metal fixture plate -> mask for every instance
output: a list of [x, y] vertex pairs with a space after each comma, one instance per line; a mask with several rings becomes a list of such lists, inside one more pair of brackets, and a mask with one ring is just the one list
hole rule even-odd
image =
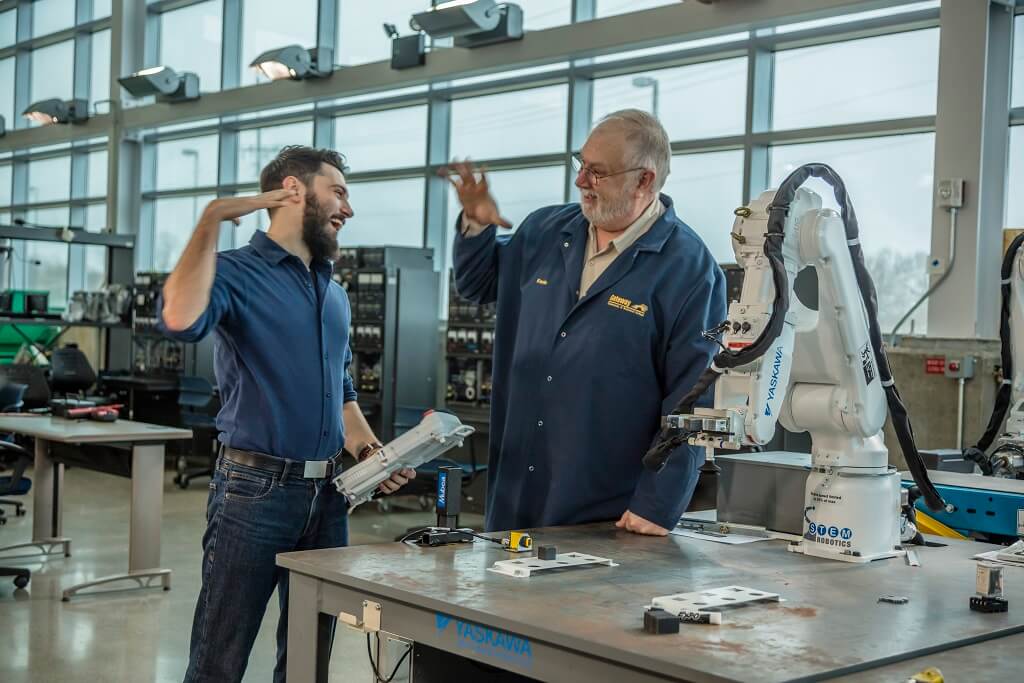
[[716, 612], [760, 602], [779, 602], [782, 598], [777, 594], [735, 585], [715, 589], [656, 597], [651, 602], [651, 606], [660, 608], [675, 614], [702, 612]]
[[362, 605], [363, 610], [361, 620], [354, 615], [344, 612], [339, 613], [338, 617], [341, 622], [351, 628], [368, 633], [380, 631], [381, 623], [381, 604], [370, 600], [363, 600]]
[[619, 566], [613, 560], [580, 553], [571, 552], [569, 553], [559, 553], [554, 560], [542, 560], [536, 557], [513, 560], [496, 561], [492, 567], [486, 568], [489, 571], [517, 578], [529, 578], [531, 574], [548, 570], [561, 569], [591, 565], [603, 565], [612, 567]]

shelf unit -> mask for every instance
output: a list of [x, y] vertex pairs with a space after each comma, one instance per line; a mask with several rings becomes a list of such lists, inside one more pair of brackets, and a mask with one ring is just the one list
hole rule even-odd
[[449, 312], [445, 343], [445, 353], [447, 373], [446, 384], [446, 407], [464, 421], [479, 426], [488, 425], [491, 388], [492, 352], [496, 314], [495, 304], [479, 305], [461, 298], [456, 291], [453, 273], [449, 273]]
[[350, 372], [359, 397], [358, 401], [377, 437], [386, 442], [419, 423], [423, 412], [434, 407], [437, 382], [435, 346], [439, 305], [438, 296], [438, 274], [434, 271], [433, 250], [420, 248], [386, 246], [342, 249], [333, 278], [347, 290], [351, 306], [350, 346], [353, 356]]
[[[177, 376], [198, 374], [195, 368], [196, 345], [183, 343], [164, 336], [155, 328], [158, 321], [157, 302], [164, 283], [169, 276], [167, 272], [137, 272], [133, 287], [131, 372], [143, 376], [152, 373], [163, 374], [172, 374]], [[212, 371], [206, 378], [212, 380]]]
[[125, 329], [128, 327], [127, 323], [121, 322], [110, 323], [90, 321], [78, 321], [76, 322], [66, 321], [58, 317], [30, 317], [8, 316], [0, 316], [0, 324], [22, 325], [41, 325], [67, 327], [87, 327], [113, 329]]
[[[15, 240], [59, 243], [67, 245], [89, 245], [107, 247], [107, 279], [109, 283], [118, 283], [131, 286], [133, 280], [135, 235], [110, 232], [91, 232], [78, 228], [35, 227], [20, 225], [0, 225], [0, 240]], [[108, 323], [92, 321], [69, 322], [60, 318], [45, 316], [0, 316], [0, 325], [9, 325], [20, 334], [19, 325], [39, 325], [62, 328], [60, 332], [50, 343], [54, 346], [66, 330], [74, 327], [91, 328], [105, 330], [103, 365], [108, 368], [131, 357], [131, 326], [125, 322]]]

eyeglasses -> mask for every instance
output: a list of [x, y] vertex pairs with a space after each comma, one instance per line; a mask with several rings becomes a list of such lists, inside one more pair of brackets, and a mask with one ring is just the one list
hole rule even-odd
[[583, 173], [589, 181], [595, 186], [604, 180], [611, 177], [639, 170], [642, 171], [647, 169], [643, 167], [637, 167], [615, 172], [602, 174], [595, 171], [585, 164], [579, 154], [572, 154], [572, 165], [577, 175]]

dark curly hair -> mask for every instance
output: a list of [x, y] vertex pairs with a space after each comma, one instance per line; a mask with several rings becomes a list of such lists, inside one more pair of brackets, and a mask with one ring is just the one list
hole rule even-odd
[[260, 192], [283, 188], [284, 177], [295, 176], [308, 186], [315, 175], [320, 173], [322, 164], [327, 164], [336, 168], [343, 173], [348, 172], [344, 156], [333, 150], [316, 148], [300, 145], [290, 145], [282, 148], [275, 158], [264, 167], [260, 174]]

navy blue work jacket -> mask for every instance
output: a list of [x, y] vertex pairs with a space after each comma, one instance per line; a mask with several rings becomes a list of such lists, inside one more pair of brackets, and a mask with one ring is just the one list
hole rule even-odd
[[667, 209], [651, 229], [615, 259], [582, 299], [577, 298], [590, 224], [577, 204], [548, 207], [530, 214], [511, 237], [498, 236], [494, 225], [472, 238], [457, 235], [454, 249], [456, 285], [460, 295], [480, 303], [497, 301], [486, 519], [487, 531], [616, 520], [626, 509], [664, 527], [673, 528], [693, 495], [704, 453], [693, 446], [682, 446], [658, 475], [643, 469], [642, 458], [660, 427], [660, 420], [692, 386], [715, 353], [715, 345], [703, 339], [701, 333], [726, 319], [725, 277], [699, 236], [676, 216], [670, 197], [660, 195]]
[[313, 277], [301, 259], [285, 250], [261, 231], [255, 232], [248, 246], [218, 253], [215, 278], [207, 309], [187, 330], [168, 332], [162, 318], [162, 299], [158, 305], [161, 312], [158, 326], [164, 334], [181, 341], [196, 342], [211, 332], [215, 335], [214, 368], [223, 404], [216, 420], [220, 441], [229, 446], [295, 460], [324, 460], [344, 446], [343, 403], [357, 398], [348, 369], [352, 357], [349, 345], [350, 305], [345, 289], [331, 279], [332, 265], [328, 260], [311, 264], [319, 291], [313, 289]]

